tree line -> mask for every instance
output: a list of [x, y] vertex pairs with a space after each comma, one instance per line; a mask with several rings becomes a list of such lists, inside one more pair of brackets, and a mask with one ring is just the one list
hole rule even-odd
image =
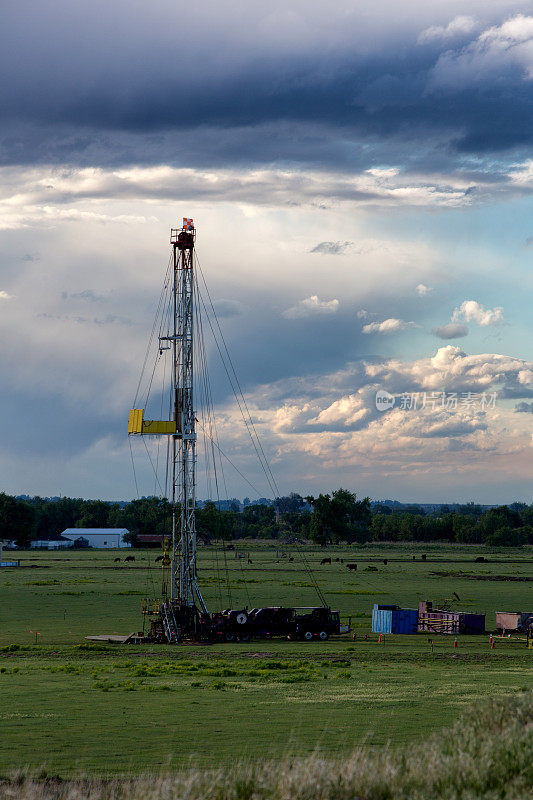
[[[210, 500], [197, 509], [197, 533], [200, 540], [207, 543], [213, 540], [252, 539], [283, 539], [287, 541], [312, 541], [321, 545], [340, 543], [391, 542], [427, 542], [434, 541], [511, 546], [533, 544], [533, 505], [514, 503], [484, 510], [475, 504], [468, 504], [452, 509], [444, 505], [428, 514], [419, 506], [408, 506], [398, 510], [384, 504], [372, 504], [368, 497], [358, 500], [356, 494], [341, 488], [331, 493], [304, 497], [295, 493], [276, 499], [273, 505], [246, 505], [241, 512], [238, 505], [222, 509]], [[171, 508], [169, 501], [158, 497], [142, 498], [123, 503], [67, 498], [51, 499], [36, 497], [23, 499], [0, 493], [0, 538], [26, 547], [32, 540], [53, 538], [67, 528], [128, 528], [129, 538], [135, 545], [142, 534], [170, 536]]]

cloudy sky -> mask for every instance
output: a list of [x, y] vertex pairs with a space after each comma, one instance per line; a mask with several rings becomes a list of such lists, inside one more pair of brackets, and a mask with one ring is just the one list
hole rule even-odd
[[[415, 501], [532, 502], [533, 456], [532, 273], [533, 245], [533, 20], [530, 2], [460, 0], [396, 3], [391, 0], [227, 2], [42, 0], [37, 3], [3, 0], [0, 36], [0, 349], [3, 433], [0, 439], [1, 489], [7, 492], [128, 499], [135, 495], [126, 423], [169, 255], [168, 232], [184, 215], [196, 219], [198, 252], [239, 377], [281, 492], [313, 492], [344, 487], [372, 497]], [[263, 496], [271, 494], [252, 452], [212, 342], [208, 347], [222, 448]], [[140, 449], [137, 476], [140, 494], [154, 492], [154, 479]], [[229, 495], [254, 496], [254, 491], [229, 467], [226, 476]]]

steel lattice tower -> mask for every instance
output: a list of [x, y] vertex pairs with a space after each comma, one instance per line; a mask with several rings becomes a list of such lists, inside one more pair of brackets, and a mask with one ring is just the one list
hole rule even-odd
[[191, 220], [185, 220], [182, 231], [172, 230], [171, 241], [173, 248], [173, 312], [174, 328], [172, 338], [172, 384], [174, 391], [174, 417], [177, 432], [172, 435], [172, 553], [171, 598], [186, 606], [199, 605], [203, 612], [207, 610], [198, 586], [196, 563], [197, 548], [195, 516], [196, 494], [195, 479], [196, 457], [196, 436], [194, 402], [194, 327], [195, 305], [194, 252], [195, 231]]
[[134, 408], [129, 411], [128, 433], [132, 435], [170, 435], [169, 453], [172, 485], [172, 555], [170, 560], [167, 553], [165, 557], [170, 563], [170, 600], [179, 605], [198, 609], [208, 612], [198, 586], [196, 562], [197, 551], [195, 515], [196, 494], [195, 479], [196, 455], [196, 440], [194, 400], [194, 327], [197, 286], [194, 273], [194, 253], [195, 231], [192, 219], [184, 218], [182, 229], [171, 229], [171, 243], [173, 247], [173, 273], [171, 307], [172, 317], [169, 334], [159, 337], [160, 354], [163, 350], [172, 350], [172, 390], [169, 420], [144, 420], [144, 409]]

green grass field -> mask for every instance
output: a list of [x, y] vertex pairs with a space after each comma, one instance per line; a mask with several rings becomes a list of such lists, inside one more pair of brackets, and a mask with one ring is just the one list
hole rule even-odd
[[[495, 610], [527, 610], [533, 603], [533, 550], [501, 551], [464, 547], [376, 545], [354, 548], [305, 548], [305, 556], [331, 606], [352, 619], [357, 641], [348, 636], [318, 644], [276, 640], [231, 645], [131, 646], [87, 643], [84, 636], [101, 633], [128, 633], [141, 629], [140, 597], [159, 595], [161, 579], [155, 551], [135, 551], [135, 564], [113, 563], [126, 552], [109, 551], [16, 553], [22, 567], [1, 570], [0, 669], [2, 736], [0, 740], [0, 768], [3, 775], [25, 766], [58, 774], [135, 772], [263, 758], [306, 754], [318, 748], [324, 753], [347, 754], [358, 743], [398, 745], [416, 741], [453, 722], [471, 701], [533, 688], [533, 655], [519, 639], [498, 639], [494, 650], [489, 649], [487, 637], [461, 637], [456, 650], [450, 637], [434, 637], [433, 647], [426, 636], [387, 636], [382, 644], [369, 629], [373, 602], [388, 602], [415, 608], [420, 599], [440, 599], [460, 595], [459, 609], [487, 612], [487, 630], [494, 628]], [[244, 559], [227, 552], [227, 581], [223, 551], [212, 546], [200, 549], [200, 577], [208, 607], [317, 604], [315, 592], [298, 549], [267, 544], [236, 545]], [[335, 557], [359, 564], [352, 574]], [[333, 558], [332, 565], [318, 565], [325, 554]], [[489, 561], [475, 563], [480, 554]]]

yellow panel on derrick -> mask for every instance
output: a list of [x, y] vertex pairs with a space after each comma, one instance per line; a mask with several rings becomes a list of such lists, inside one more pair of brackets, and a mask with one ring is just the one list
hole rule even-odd
[[141, 433], [143, 421], [144, 409], [131, 409], [129, 413], [128, 428], [128, 434]]
[[131, 409], [129, 414], [128, 427], [128, 434], [174, 434], [178, 433], [176, 422], [167, 420], [160, 421], [156, 420], [144, 420], [144, 409]]
[[142, 426], [142, 434], [173, 434], [177, 433], [177, 426], [175, 421], [158, 421], [144, 420]]

